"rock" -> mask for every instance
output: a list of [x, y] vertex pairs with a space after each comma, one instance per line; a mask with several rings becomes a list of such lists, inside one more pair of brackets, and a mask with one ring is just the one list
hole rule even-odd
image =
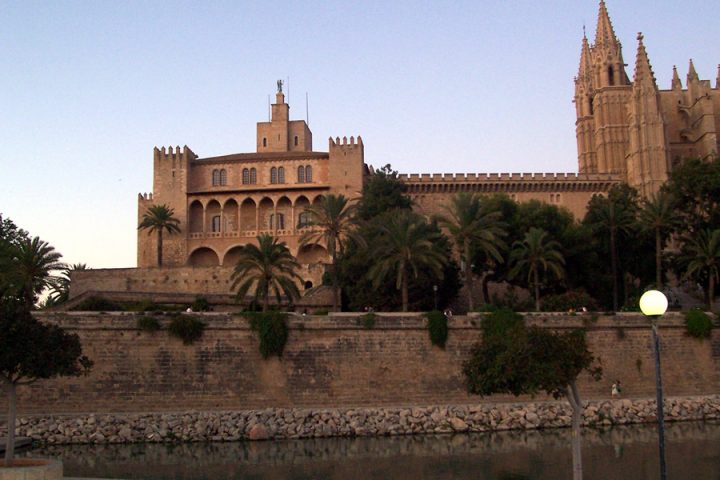
[[254, 441], [259, 440], [266, 440], [270, 438], [268, 430], [264, 425], [260, 424], [255, 424], [249, 430], [247, 438]]
[[465, 421], [459, 418], [455, 417], [449, 419], [449, 422], [452, 429], [457, 432], [463, 432], [467, 431], [469, 427], [468, 426]]

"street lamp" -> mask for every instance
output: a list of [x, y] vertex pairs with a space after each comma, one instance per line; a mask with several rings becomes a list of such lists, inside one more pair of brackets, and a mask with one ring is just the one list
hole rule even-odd
[[656, 389], [657, 417], [659, 440], [660, 467], [661, 479], [666, 480], [667, 476], [666, 472], [664, 428], [663, 393], [662, 386], [660, 352], [660, 348], [657, 321], [666, 312], [668, 304], [667, 298], [662, 292], [655, 290], [649, 290], [642, 295], [639, 302], [640, 308], [644, 315], [651, 319], [652, 327], [652, 338], [655, 361]]
[[438, 287], [437, 285], [433, 285], [434, 301], [434, 310], [437, 311], [438, 309], [437, 297]]

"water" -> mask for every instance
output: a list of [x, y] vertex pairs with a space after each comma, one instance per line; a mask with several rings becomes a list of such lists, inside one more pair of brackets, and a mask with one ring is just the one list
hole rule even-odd
[[[60, 457], [64, 463], [66, 476], [130, 479], [296, 480], [327, 479], [347, 480], [384, 479], [564, 480], [572, 478], [571, 465], [570, 430], [555, 430], [477, 434], [409, 436], [399, 437], [311, 439], [267, 442], [202, 443], [184, 444], [86, 445], [47, 447], [33, 450], [30, 455]], [[585, 429], [583, 433], [583, 454], [584, 480], [659, 479], [657, 432], [653, 425], [639, 425], [600, 430]], [[720, 423], [716, 422], [668, 423], [666, 427], [668, 479], [720, 480]]]

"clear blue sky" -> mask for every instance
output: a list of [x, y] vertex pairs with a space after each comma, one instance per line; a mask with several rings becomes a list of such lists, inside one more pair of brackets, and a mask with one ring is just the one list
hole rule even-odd
[[[135, 267], [137, 194], [152, 189], [152, 146], [188, 144], [200, 157], [255, 151], [255, 123], [267, 119], [267, 95], [274, 91], [276, 79], [290, 77], [291, 117], [305, 118], [304, 97], [308, 91], [315, 150], [326, 151], [328, 136], [363, 136], [367, 163], [377, 166], [389, 163], [402, 172], [576, 172], [573, 93], [584, 23], [593, 42], [598, 6], [596, 0], [424, 2], [246, 2], [76, 1], [48, 2], [0, 0], [0, 168], [0, 211], [22, 227], [52, 243], [69, 263], [84, 262], [93, 267]], [[608, 0], [607, 5], [632, 78], [638, 30], [642, 32], [660, 88], [669, 88], [673, 63], [678, 65], [683, 82], [692, 56], [701, 78], [715, 80], [720, 56], [717, 21], [720, 16], [720, 1]]]

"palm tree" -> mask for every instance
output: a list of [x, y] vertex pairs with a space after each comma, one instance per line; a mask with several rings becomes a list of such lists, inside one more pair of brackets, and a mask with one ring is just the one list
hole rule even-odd
[[696, 236], [687, 240], [685, 245], [686, 253], [682, 259], [686, 265], [686, 275], [689, 276], [697, 275], [702, 276], [707, 276], [708, 285], [707, 283], [708, 305], [711, 312], [713, 308], [714, 292], [714, 286], [720, 279], [720, 229], [716, 229], [711, 232], [708, 230], [699, 231]]
[[64, 268], [61, 275], [57, 279], [52, 288], [50, 295], [46, 300], [46, 306], [49, 307], [55, 306], [65, 302], [69, 299], [69, 292], [71, 281], [71, 273], [75, 271], [84, 271], [89, 269], [85, 263], [76, 263], [78, 264], [73, 264]]
[[639, 219], [642, 226], [647, 230], [653, 232], [655, 236], [656, 258], [656, 288], [662, 291], [662, 257], [663, 241], [667, 236], [669, 231], [673, 230], [678, 224], [678, 216], [675, 210], [675, 202], [671, 195], [662, 190], [648, 199], [643, 200], [642, 209], [639, 214]]
[[302, 236], [300, 242], [301, 247], [313, 243], [324, 242], [331, 258], [332, 270], [333, 304], [333, 311], [337, 311], [340, 304], [340, 292], [338, 274], [338, 258], [342, 257], [347, 241], [353, 241], [361, 245], [365, 242], [356, 230], [356, 205], [349, 204], [349, 200], [342, 194], [336, 195], [330, 194], [322, 197], [318, 203], [306, 207], [304, 211], [309, 214], [310, 218], [307, 225], [313, 229]]
[[382, 281], [391, 273], [395, 276], [397, 289], [401, 291], [402, 303], [402, 312], [408, 312], [408, 290], [409, 278], [411, 274], [417, 279], [419, 270], [426, 265], [438, 279], [442, 279], [444, 266], [447, 260], [435, 247], [435, 243], [440, 236], [427, 229], [427, 225], [423, 218], [418, 215], [408, 211], [398, 211], [396, 215], [391, 216], [389, 222], [379, 225], [380, 242], [377, 248], [378, 255], [375, 263], [368, 272], [369, 278], [373, 279], [373, 286], [376, 290]]
[[464, 276], [468, 299], [468, 310], [472, 311], [474, 307], [472, 292], [473, 288], [472, 270], [471, 266], [474, 251], [482, 250], [489, 257], [500, 263], [504, 262], [500, 250], [505, 246], [502, 239], [506, 234], [503, 223], [499, 220], [500, 212], [484, 212], [479, 196], [462, 192], [451, 198], [450, 205], [443, 205], [443, 209], [447, 212], [447, 216], [436, 217], [441, 226], [447, 229], [453, 239], [461, 259], [461, 268]]
[[157, 231], [157, 247], [158, 267], [162, 267], [163, 239], [163, 232], [166, 231], [170, 234], [177, 233], [181, 231], [178, 225], [181, 221], [174, 217], [174, 210], [165, 204], [160, 205], [153, 205], [149, 207], [145, 213], [141, 222], [138, 227], [139, 231], [147, 229], [149, 235]]
[[618, 311], [619, 296], [618, 291], [618, 275], [619, 263], [617, 243], [619, 233], [629, 233], [635, 223], [635, 210], [632, 203], [634, 200], [631, 193], [626, 195], [629, 199], [623, 197], [627, 193], [622, 189], [612, 188], [607, 198], [600, 196], [593, 196], [588, 207], [588, 215], [586, 219], [591, 226], [596, 232], [605, 229], [609, 232], [611, 269], [613, 282], [613, 310]]
[[528, 282], [532, 285], [534, 291], [536, 312], [540, 310], [540, 273], [553, 273], [559, 280], [565, 276], [563, 266], [565, 262], [560, 250], [559, 242], [549, 239], [546, 231], [533, 227], [526, 234], [523, 240], [514, 242], [510, 258], [513, 268], [510, 273], [510, 279], [521, 273], [526, 273]]
[[51, 288], [56, 284], [58, 277], [51, 272], [62, 270], [66, 267], [59, 259], [63, 256], [46, 242], [35, 237], [20, 242], [12, 250], [12, 275], [20, 296], [28, 308], [32, 308], [39, 294], [46, 288]]
[[231, 277], [233, 290], [237, 288], [237, 297], [239, 301], [244, 300], [246, 294], [254, 285], [256, 301], [261, 298], [263, 311], [267, 311], [269, 306], [269, 299], [271, 292], [275, 295], [278, 305], [280, 305], [282, 293], [291, 301], [300, 296], [295, 280], [302, 281], [301, 277], [296, 272], [299, 265], [288, 249], [285, 243], [268, 234], [263, 234], [257, 237], [258, 245], [250, 244], [244, 246], [240, 251], [240, 255]]

